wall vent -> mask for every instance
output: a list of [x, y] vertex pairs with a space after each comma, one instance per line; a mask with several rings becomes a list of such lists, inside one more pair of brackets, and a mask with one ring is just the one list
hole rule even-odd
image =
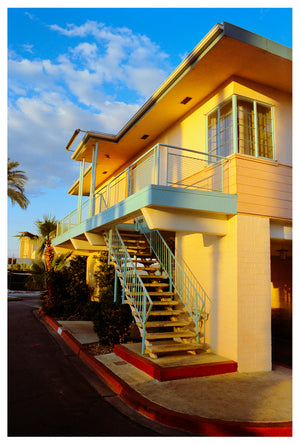
[[187, 104], [192, 98], [187, 96], [188, 97], [186, 97], [179, 103], [183, 104]]

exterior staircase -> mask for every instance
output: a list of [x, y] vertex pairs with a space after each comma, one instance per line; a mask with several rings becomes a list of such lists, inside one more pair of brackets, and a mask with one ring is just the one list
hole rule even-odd
[[[111, 262], [115, 267], [116, 273], [121, 282], [123, 289], [123, 302], [130, 305], [133, 316], [143, 339], [143, 352], [153, 358], [169, 353], [182, 352], [195, 353], [204, 346], [196, 342], [197, 335], [195, 325], [186, 308], [175, 291], [168, 275], [162, 271], [161, 265], [151, 249], [146, 237], [142, 234], [135, 231], [125, 230], [120, 230], [117, 235], [121, 238], [118, 250], [118, 259], [116, 260], [114, 249], [110, 249], [111, 257]], [[142, 306], [135, 300], [140, 298], [142, 288], [148, 299]], [[134, 268], [139, 277], [131, 278]], [[109, 234], [106, 238], [109, 247]], [[143, 319], [142, 312], [147, 315]]]

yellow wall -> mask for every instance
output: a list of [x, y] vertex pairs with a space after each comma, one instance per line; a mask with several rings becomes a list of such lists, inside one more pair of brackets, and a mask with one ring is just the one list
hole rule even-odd
[[223, 356], [231, 359], [237, 361], [238, 357], [237, 340], [238, 331], [237, 314], [238, 305], [237, 292], [237, 253], [236, 232], [237, 217], [232, 217], [228, 222], [228, 232], [226, 236], [222, 237], [198, 233], [176, 232], [176, 255], [179, 259], [183, 258], [191, 270], [203, 287], [209, 298], [206, 309], [209, 314], [209, 318], [206, 324], [206, 343], [210, 345], [212, 351]]
[[238, 371], [243, 372], [266, 371], [271, 370], [271, 306], [270, 283], [270, 244], [269, 219], [250, 215], [237, 215], [228, 219], [228, 228], [227, 235], [221, 237], [198, 233], [176, 232], [176, 255], [184, 259], [205, 290], [211, 300], [207, 305], [209, 317], [206, 327], [206, 342], [210, 345], [213, 352], [238, 362]]
[[32, 239], [29, 237], [22, 237], [20, 240], [19, 254], [19, 258], [30, 259], [38, 259], [39, 257], [37, 253], [37, 252], [39, 245], [39, 240], [37, 239]]
[[239, 213], [247, 213], [285, 219], [292, 219], [292, 167], [276, 163], [268, 160], [239, 155], [234, 155], [231, 163], [235, 163], [236, 181], [236, 187], [234, 192], [238, 194], [237, 205], [237, 209]]
[[223, 85], [202, 103], [198, 104], [189, 114], [169, 128], [156, 139], [151, 145], [152, 146], [159, 142], [174, 145], [206, 152], [206, 115], [217, 106], [228, 99], [234, 94], [257, 100], [270, 105], [274, 107], [275, 156], [275, 159], [282, 164], [292, 165], [292, 96], [263, 85], [252, 83], [244, 79], [228, 81], [228, 83]]
[[[224, 192], [238, 193], [238, 212], [260, 215], [284, 219], [292, 219], [292, 202], [291, 198], [292, 188], [292, 97], [287, 94], [263, 85], [252, 83], [244, 79], [231, 79], [194, 108], [190, 113], [167, 129], [155, 140], [145, 148], [144, 153], [158, 142], [181, 147], [206, 152], [206, 115], [221, 103], [225, 101], [235, 94], [257, 100], [273, 106], [275, 142], [275, 161], [238, 154], [230, 156], [231, 162], [226, 166], [224, 174]], [[165, 155], [162, 150], [160, 159], [162, 171], [166, 163], [164, 159]], [[146, 178], [149, 183], [151, 179], [146, 172], [138, 175], [140, 179]], [[125, 178], [119, 177], [120, 181], [125, 184], [121, 192], [128, 190]], [[112, 197], [112, 201], [124, 199], [125, 195]], [[139, 189], [143, 184], [135, 184]], [[130, 159], [127, 163], [131, 163], [134, 159]], [[122, 170], [129, 164], [124, 164]], [[146, 171], [151, 172], [146, 165]], [[95, 203], [98, 211], [98, 202]], [[140, 153], [135, 157], [137, 158], [142, 154]]]
[[224, 192], [238, 193], [238, 212], [267, 216], [275, 218], [292, 219], [292, 99], [289, 95], [262, 85], [251, 83], [243, 79], [233, 81], [230, 81], [213, 94], [203, 103], [196, 106], [191, 113], [169, 128], [147, 147], [147, 149], [159, 142], [200, 151], [206, 152], [206, 115], [218, 105], [229, 98], [234, 94], [254, 99], [274, 106], [275, 161], [238, 154], [230, 156], [231, 162], [226, 166], [224, 174]]

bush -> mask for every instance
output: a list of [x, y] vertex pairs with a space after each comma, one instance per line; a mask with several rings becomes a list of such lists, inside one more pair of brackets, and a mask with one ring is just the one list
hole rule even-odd
[[101, 344], [113, 346], [115, 344], [123, 343], [127, 341], [129, 337], [129, 329], [132, 319], [131, 311], [128, 305], [123, 305], [118, 302], [114, 303], [100, 302], [97, 312], [94, 315], [94, 329], [98, 336]]
[[93, 307], [94, 312], [90, 315], [94, 323], [94, 329], [98, 336], [101, 344], [113, 346], [111, 345], [122, 343], [127, 341], [129, 334], [129, 329], [132, 319], [131, 311], [128, 305], [121, 305], [121, 287], [118, 280], [117, 295], [117, 302], [114, 302], [114, 284], [115, 272], [113, 267], [108, 265], [107, 257], [109, 252], [102, 251], [98, 257], [99, 264], [95, 273], [95, 277], [98, 290], [99, 303]]
[[[66, 318], [75, 317], [78, 319], [82, 319], [82, 314], [85, 310], [85, 305], [87, 305], [90, 300], [92, 290], [86, 283], [86, 259], [79, 256], [71, 260], [69, 266], [64, 267], [59, 270], [51, 270], [50, 272], [46, 272], [46, 289], [41, 293], [42, 307], [45, 312], [49, 315], [58, 318]], [[51, 294], [51, 298], [49, 298], [49, 294]]]
[[[117, 302], [114, 302], [114, 268], [107, 265], [107, 252], [103, 252], [98, 257], [99, 265], [95, 275], [97, 285], [99, 289], [99, 302], [90, 301], [92, 290], [86, 283], [86, 259], [83, 257], [77, 257], [70, 261], [69, 266], [64, 267], [59, 270], [52, 269], [49, 273], [43, 268], [44, 274], [38, 275], [43, 290], [41, 293], [42, 307], [45, 313], [52, 317], [64, 319], [71, 318], [79, 320], [91, 320], [94, 324], [94, 329], [98, 336], [101, 344], [110, 346], [121, 343], [126, 342], [129, 336], [129, 330], [132, 320], [131, 310], [128, 305], [122, 305], [120, 295], [120, 286], [118, 287]], [[51, 290], [52, 300], [49, 301], [49, 292], [47, 288]]]

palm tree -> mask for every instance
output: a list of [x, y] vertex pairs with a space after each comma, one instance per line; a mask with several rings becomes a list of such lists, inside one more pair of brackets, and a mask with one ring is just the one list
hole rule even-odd
[[37, 220], [35, 223], [36, 227], [37, 227], [41, 242], [38, 252], [41, 256], [44, 254], [47, 272], [51, 270], [51, 264], [54, 258], [54, 253], [55, 255], [54, 249], [52, 245], [52, 240], [55, 235], [56, 228], [57, 224], [55, 217], [51, 217], [46, 215], [43, 215], [44, 220]]
[[26, 209], [29, 203], [29, 201], [24, 192], [24, 187], [27, 177], [22, 170], [15, 170], [20, 164], [16, 161], [12, 161], [8, 157], [7, 172], [7, 177], [8, 185], [7, 192], [8, 196], [11, 200], [12, 204], [17, 203], [22, 209]]
[[[57, 224], [55, 217], [44, 215], [42, 220], [36, 220], [35, 224], [38, 230], [39, 235], [41, 242], [38, 252], [41, 256], [44, 254], [45, 262], [45, 268], [48, 273], [52, 271], [52, 262], [54, 258], [55, 253], [52, 244], [52, 239], [55, 235], [56, 228]], [[53, 290], [51, 284], [51, 280], [47, 279], [46, 281], [47, 287], [47, 299], [49, 304], [53, 304], [54, 300]]]

